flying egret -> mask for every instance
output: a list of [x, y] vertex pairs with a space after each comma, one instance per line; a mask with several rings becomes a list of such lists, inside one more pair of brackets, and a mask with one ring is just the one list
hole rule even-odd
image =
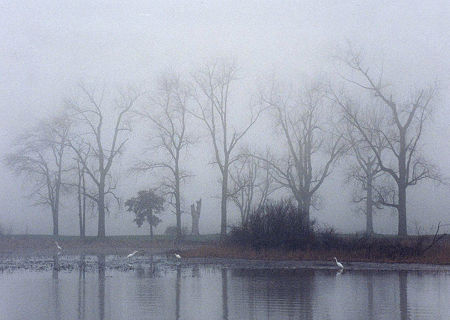
[[179, 254], [175, 253], [174, 255], [177, 259], [181, 259], [181, 256]]
[[136, 255], [139, 251], [133, 251], [133, 252], [128, 255], [127, 254], [127, 259], [131, 258]]
[[335, 256], [334, 259], [338, 268], [340, 268], [342, 271], [344, 269], [344, 265], [343, 267], [342, 263], [339, 262]]

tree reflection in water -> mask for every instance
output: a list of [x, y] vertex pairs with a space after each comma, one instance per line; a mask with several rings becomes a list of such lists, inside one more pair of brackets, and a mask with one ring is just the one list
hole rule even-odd
[[84, 255], [80, 255], [79, 266], [78, 287], [78, 307], [77, 311], [78, 319], [81, 320], [85, 320], [86, 314], [86, 281], [85, 277], [86, 275], [85, 260], [85, 256]]
[[177, 265], [176, 274], [175, 293], [176, 293], [175, 302], [176, 305], [175, 308], [176, 317], [175, 317], [177, 320], [180, 319], [180, 301], [181, 281], [181, 266], [179, 265]]
[[59, 284], [60, 286], [59, 279], [59, 269], [60, 271], [59, 257], [56, 253], [54, 256], [53, 254], [53, 261], [52, 276], [53, 282], [52, 284], [53, 292], [52, 294], [54, 298], [54, 309], [55, 319], [61, 319], [61, 312], [60, 299]]
[[367, 288], [367, 294], [368, 302], [367, 300], [368, 310], [368, 319], [373, 319], [374, 317], [374, 293], [373, 286], [374, 278], [372, 273], [368, 273], [366, 276]]
[[399, 284], [400, 306], [400, 314], [401, 320], [405, 320], [409, 319], [408, 312], [408, 308], [407, 287], [407, 281], [408, 273], [405, 271], [399, 271]]
[[224, 320], [228, 320], [228, 275], [227, 271], [228, 272], [226, 268], [224, 268], [221, 270], [222, 286], [222, 308], [223, 312], [222, 312]]
[[265, 269], [236, 269], [231, 272], [233, 278], [239, 279], [232, 279], [233, 283], [238, 282], [242, 284], [239, 291], [233, 290], [232, 296], [236, 303], [245, 304], [240, 306], [233, 305], [233, 309], [239, 308], [248, 311], [248, 319], [258, 319], [263, 317], [268, 319], [285, 318], [296, 318], [301, 313], [301, 319], [313, 319], [313, 306], [314, 282], [315, 270]]
[[98, 263], [98, 290], [99, 312], [99, 318], [100, 320], [104, 320], [105, 318], [105, 266], [106, 268], [105, 261], [105, 256], [106, 255], [102, 254], [101, 255], [97, 255]]
[[[114, 269], [114, 263], [106, 272], [104, 255], [80, 257], [72, 261], [74, 268], [66, 261], [71, 257], [54, 255], [52, 260], [45, 259], [45, 269], [0, 274], [1, 293], [0, 308], [5, 319], [79, 319], [109, 319], [112, 315], [116, 319], [217, 319], [388, 319], [406, 320], [410, 318], [447, 319], [450, 312], [448, 303], [450, 280], [449, 275], [398, 271], [365, 271], [351, 270], [337, 277], [333, 270], [260, 269], [242, 268], [238, 269], [226, 266], [199, 266], [161, 262], [152, 266], [152, 259], [144, 261], [133, 270]], [[28, 281], [30, 277], [35, 280], [31, 287]], [[440, 285], [444, 289], [437, 292]]]

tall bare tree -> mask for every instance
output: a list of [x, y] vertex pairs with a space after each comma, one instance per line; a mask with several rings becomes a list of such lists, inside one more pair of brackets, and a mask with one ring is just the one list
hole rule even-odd
[[334, 163], [339, 159], [346, 149], [342, 135], [335, 131], [326, 117], [326, 103], [325, 90], [319, 85], [314, 85], [294, 94], [282, 92], [275, 83], [268, 93], [262, 96], [262, 102], [271, 109], [277, 127], [286, 145], [286, 153], [284, 157], [279, 159], [266, 159], [272, 169], [272, 175], [276, 182], [290, 191], [297, 202], [299, 212], [303, 217], [303, 222], [306, 231], [309, 231], [310, 221], [310, 209], [319, 189], [330, 174]]
[[[350, 123], [346, 127], [346, 132], [345, 136], [351, 146], [349, 156], [352, 160], [348, 166], [346, 181], [355, 183], [355, 187], [353, 195], [353, 202], [359, 204], [364, 203], [363, 208], [359, 208], [364, 214], [366, 218], [366, 233], [369, 237], [374, 234], [373, 219], [374, 208], [381, 209], [382, 207], [378, 201], [379, 195], [383, 189], [387, 186], [382, 184], [386, 181], [381, 181], [384, 173], [379, 166], [377, 159], [371, 148], [354, 128]], [[385, 140], [383, 136], [379, 134], [379, 131], [368, 132], [368, 136], [376, 148], [380, 153], [385, 147]], [[378, 115], [371, 110], [366, 109], [364, 115], [365, 121], [375, 127], [382, 122], [382, 116]]]
[[[98, 238], [105, 237], [105, 215], [107, 208], [105, 204], [105, 198], [109, 195], [115, 196], [114, 192], [115, 186], [114, 180], [111, 174], [111, 169], [115, 160], [123, 151], [124, 147], [128, 140], [125, 133], [132, 130], [126, 119], [134, 105], [139, 95], [135, 90], [130, 89], [125, 92], [120, 92], [116, 99], [107, 99], [105, 89], [97, 90], [88, 88], [80, 84], [80, 96], [76, 99], [67, 100], [68, 110], [72, 113], [72, 117], [78, 121], [78, 134], [69, 140], [69, 145], [76, 155], [86, 174], [96, 187], [96, 192], [84, 194], [96, 203], [98, 211]], [[116, 110], [116, 115], [110, 115], [114, 112], [113, 105]]]
[[76, 182], [77, 192], [78, 209], [79, 227], [80, 237], [85, 239], [86, 233], [86, 220], [87, 196], [86, 177], [85, 170], [83, 166], [77, 158], [76, 162], [77, 184]]
[[249, 122], [240, 129], [235, 128], [232, 124], [233, 120], [230, 107], [231, 95], [231, 86], [236, 79], [237, 68], [235, 64], [218, 63], [207, 66], [195, 74], [194, 79], [196, 86], [194, 97], [199, 110], [195, 115], [198, 118], [203, 122], [209, 134], [214, 150], [215, 164], [217, 164], [221, 174], [221, 237], [225, 236], [227, 232], [227, 201], [229, 197], [228, 186], [230, 165], [237, 159], [234, 155], [235, 148], [261, 115], [261, 110], [250, 116]]
[[188, 146], [194, 142], [187, 131], [188, 104], [191, 98], [191, 94], [187, 86], [175, 75], [163, 77], [160, 82], [158, 92], [152, 97], [150, 103], [142, 110], [137, 113], [145, 119], [149, 120], [155, 129], [151, 136], [153, 145], [152, 148], [151, 159], [139, 162], [135, 169], [141, 171], [160, 169], [166, 172], [162, 186], [166, 191], [169, 196], [169, 202], [173, 207], [176, 217], [177, 232], [176, 236], [179, 240], [182, 235], [182, 227], [181, 216], [182, 212], [181, 205], [182, 196], [181, 189], [182, 182], [189, 176], [182, 168], [182, 155]]
[[[440, 179], [436, 169], [420, 155], [419, 148], [424, 126], [431, 114], [433, 98], [436, 94], [436, 89], [433, 85], [428, 88], [419, 90], [405, 98], [400, 95], [395, 96], [391, 87], [385, 84], [381, 73], [376, 76], [368, 72], [369, 68], [365, 66], [359, 54], [350, 53], [349, 58], [344, 59], [346, 66], [352, 70], [357, 78], [345, 78], [351, 83], [372, 94], [378, 105], [373, 107], [382, 108], [388, 116], [383, 124], [378, 127], [367, 126], [360, 117], [354, 103], [351, 99], [335, 94], [335, 100], [342, 108], [348, 121], [354, 126], [371, 149], [376, 157], [380, 169], [391, 176], [396, 185], [396, 193], [390, 193], [390, 198], [381, 197], [380, 201], [383, 205], [395, 208], [398, 213], [398, 236], [407, 236], [407, 213], [406, 209], [407, 197], [407, 188], [427, 178]], [[379, 150], [369, 136], [372, 131], [377, 132], [385, 138], [387, 144], [386, 148]]]
[[60, 199], [62, 184], [62, 176], [64, 168], [64, 157], [66, 146], [66, 142], [71, 125], [71, 123], [65, 115], [55, 117], [42, 121], [38, 125], [21, 136], [16, 142], [17, 150], [5, 157], [5, 162], [7, 166], [11, 168], [18, 174], [23, 174], [31, 179], [28, 180], [34, 185], [31, 195], [36, 199], [36, 204], [50, 206], [52, 215], [53, 231], [53, 235], [59, 235], [59, 215]]

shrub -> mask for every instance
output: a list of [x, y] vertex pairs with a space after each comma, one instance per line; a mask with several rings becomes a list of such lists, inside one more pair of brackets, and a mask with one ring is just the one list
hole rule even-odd
[[267, 204], [261, 208], [253, 211], [249, 216], [246, 222], [242, 225], [232, 227], [229, 240], [242, 244], [250, 245], [256, 249], [265, 248], [274, 248], [295, 249], [304, 247], [313, 240], [312, 226], [304, 226], [302, 217], [296, 206], [289, 200], [283, 200], [276, 202]]
[[[177, 227], [173, 225], [172, 226], [168, 226], [165, 231], [164, 234], [170, 236], [176, 236], [177, 232]], [[188, 227], [183, 226], [181, 231], [182, 235], [183, 236], [187, 235], [189, 232], [187, 228]]]

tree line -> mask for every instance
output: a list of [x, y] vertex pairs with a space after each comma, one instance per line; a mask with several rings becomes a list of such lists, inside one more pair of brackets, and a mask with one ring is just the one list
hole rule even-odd
[[[177, 239], [182, 235], [182, 204], [183, 188], [191, 174], [188, 169], [189, 148], [194, 144], [208, 143], [213, 151], [211, 157], [220, 177], [220, 224], [222, 237], [227, 233], [229, 203], [233, 202], [244, 225], [251, 211], [263, 207], [271, 198], [287, 196], [294, 200], [306, 231], [311, 224], [310, 210], [319, 204], [319, 189], [340, 163], [346, 169], [346, 180], [354, 185], [353, 201], [359, 204], [366, 217], [366, 233], [374, 234], [373, 211], [385, 207], [395, 208], [398, 218], [398, 236], [407, 236], [407, 189], [426, 179], [441, 180], [437, 167], [426, 159], [421, 151], [423, 132], [433, 112], [437, 90], [435, 85], [409, 92], [402, 92], [400, 86], [388, 85], [381, 72], [372, 72], [361, 54], [348, 51], [339, 61], [351, 76], [342, 77], [342, 83], [313, 82], [284, 84], [280, 81], [272, 80], [254, 96], [252, 104], [233, 95], [240, 82], [237, 64], [222, 62], [209, 64], [187, 76], [167, 74], [160, 78], [155, 88], [140, 89], [129, 87], [115, 91], [80, 83], [75, 94], [63, 101], [64, 110], [22, 133], [14, 143], [14, 151], [4, 156], [4, 163], [18, 174], [26, 176], [32, 188], [31, 194], [37, 204], [47, 206], [52, 214], [53, 235], [58, 235], [59, 213], [63, 191], [75, 195], [78, 206], [78, 220], [80, 236], [85, 236], [87, 209], [95, 208], [98, 220], [98, 238], [106, 237], [105, 217], [113, 202], [121, 202], [117, 190], [120, 173], [115, 170], [116, 160], [126, 152], [125, 147], [133, 137], [132, 131], [137, 122], [143, 124], [147, 130], [141, 139], [147, 144], [130, 168], [135, 173], [152, 172], [162, 177], [157, 188], [142, 192], [125, 203], [129, 211], [135, 212], [138, 226], [146, 219], [152, 227], [159, 219], [151, 213], [163, 211], [163, 201], [168, 204], [176, 219]], [[263, 117], [269, 119], [277, 142], [275, 146], [269, 143], [264, 151], [258, 150], [246, 137]], [[198, 127], [206, 132], [206, 139], [199, 139]]]

